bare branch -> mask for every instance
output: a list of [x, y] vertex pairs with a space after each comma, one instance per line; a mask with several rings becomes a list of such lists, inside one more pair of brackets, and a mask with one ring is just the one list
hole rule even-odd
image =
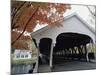
[[90, 8], [87, 6], [88, 9], [91, 14], [92, 14], [95, 18], [96, 14], [92, 12]]
[[26, 2], [24, 2], [24, 3], [19, 6], [19, 7], [13, 15], [11, 21], [12, 19], [11, 23], [12, 21], [11, 25], [13, 26], [11, 28], [13, 29], [15, 25], [15, 23], [13, 24], [14, 19], [19, 10], [23, 7]]

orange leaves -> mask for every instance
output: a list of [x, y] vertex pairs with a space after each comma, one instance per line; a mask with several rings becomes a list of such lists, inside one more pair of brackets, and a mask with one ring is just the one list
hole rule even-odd
[[27, 42], [29, 41], [26, 42], [25, 40], [20, 40], [16, 41], [16, 42], [13, 46], [14, 49], [18, 49], [25, 50], [29, 50], [29, 46]]
[[[11, 10], [12, 16], [11, 14], [12, 21], [12, 25], [10, 25], [15, 27], [12, 27], [12, 42], [14, 39], [16, 43], [17, 40], [22, 40], [31, 39], [30, 36], [25, 36], [24, 33], [25, 32], [31, 33], [37, 24], [44, 25], [42, 24], [47, 24], [53, 27], [54, 26], [61, 26], [61, 22], [63, 21], [63, 15], [65, 11], [71, 8], [69, 4], [65, 4], [53, 3], [46, 3], [32, 2], [16, 1], [14, 1], [10, 4], [12, 4]], [[14, 31], [15, 30], [17, 31]]]
[[[18, 49], [27, 49], [28, 51], [29, 47], [28, 49], [28, 44], [25, 42], [29, 40], [30, 41], [31, 40], [32, 42], [32, 40], [31, 36], [27, 35], [25, 37], [24, 33], [16, 42], [16, 43], [12, 45], [13, 48]], [[21, 34], [21, 31], [12, 31], [11, 40], [12, 41], [14, 41], [16, 38], [17, 37]]]
[[[20, 28], [17, 29], [21, 29], [19, 30], [23, 29], [24, 26], [27, 22], [30, 17], [34, 11], [35, 9], [36, 11], [37, 7], [39, 7], [38, 11], [37, 11], [31, 21], [33, 22], [29, 23], [29, 25], [30, 23], [29, 28], [31, 28], [26, 30], [31, 30], [29, 29], [33, 30], [33, 27], [36, 27], [32, 25], [36, 25], [37, 21], [36, 23], [37, 19], [39, 22], [37, 23], [42, 24], [48, 24], [48, 25], [54, 21], [56, 21], [60, 19], [62, 19], [63, 15], [66, 10], [71, 8], [69, 4], [65, 4], [53, 3], [46, 3], [32, 2], [25, 2], [27, 3], [23, 6], [22, 10], [21, 8], [18, 14], [22, 13], [21, 14], [20, 16], [21, 16], [17, 22], [16, 25], [19, 25]], [[17, 1], [19, 2], [15, 1], [17, 2], [13, 2], [13, 5], [12, 10], [14, 6], [15, 7], [18, 8], [19, 6], [20, 5], [24, 2]], [[14, 18], [16, 21], [17, 16]], [[49, 17], [47, 16], [50, 15]]]
[[[11, 37], [11, 41], [14, 41], [16, 38], [17, 37], [22, 33], [22, 31], [14, 30], [16, 31], [12, 31], [11, 34], [12, 34]], [[20, 40], [24, 39], [27, 40], [32, 39], [31, 36], [32, 35], [27, 35], [26, 37], [24, 33], [20, 38]]]

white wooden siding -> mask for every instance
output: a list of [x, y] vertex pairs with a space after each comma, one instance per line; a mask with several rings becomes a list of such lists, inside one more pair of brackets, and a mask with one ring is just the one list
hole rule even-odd
[[57, 42], [55, 40], [58, 34], [59, 36], [60, 33], [67, 32], [73, 32], [85, 34], [89, 35], [93, 40], [95, 43], [95, 34], [90, 31], [86, 26], [85, 24], [84, 26], [84, 22], [83, 24], [76, 16], [72, 16], [74, 17], [71, 17], [66, 20], [62, 23], [64, 25], [61, 27], [47, 27], [47, 30], [46, 28], [42, 29], [34, 35], [34, 33], [32, 33], [32, 37], [36, 39], [37, 43], [39, 43], [39, 41], [41, 38], [48, 37], [53, 39], [53, 43]]

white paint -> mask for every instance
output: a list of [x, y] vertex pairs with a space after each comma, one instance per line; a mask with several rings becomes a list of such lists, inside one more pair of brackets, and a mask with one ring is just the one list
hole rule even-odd
[[53, 50], [54, 44], [51, 45], [50, 56], [50, 60], [49, 65], [51, 69], [53, 66]]
[[16, 49], [14, 53], [14, 55], [13, 59], [19, 60], [20, 59], [28, 59], [32, 58], [32, 52], [31, 51], [23, 50], [18, 50]]
[[33, 29], [33, 33], [34, 32], [48, 25], [44, 24], [46, 25], [41, 25], [37, 24], [35, 28]]
[[53, 39], [53, 43], [56, 43], [56, 41], [55, 41], [57, 36], [61, 33], [66, 32], [74, 32], [78, 33], [85, 34], [89, 35], [93, 40], [95, 43], [95, 31], [94, 33], [92, 32], [91, 31], [92, 28], [89, 29], [89, 25], [85, 22], [82, 22], [84, 21], [80, 19], [79, 16], [75, 15], [77, 14], [73, 14], [70, 16], [68, 16], [68, 18], [64, 20], [63, 24], [62, 22], [63, 26], [64, 27], [48, 27], [48, 26], [36, 32], [34, 32], [32, 33], [32, 37], [36, 39], [37, 43], [39, 43], [39, 41], [41, 38], [48, 37]]

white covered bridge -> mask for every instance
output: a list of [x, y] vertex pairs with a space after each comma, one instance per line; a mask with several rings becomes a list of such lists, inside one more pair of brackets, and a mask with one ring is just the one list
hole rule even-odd
[[95, 28], [93, 28], [78, 15], [79, 14], [74, 13], [65, 17], [63, 22], [62, 23], [63, 26], [61, 27], [52, 27], [46, 26], [41, 29], [36, 31], [37, 32], [34, 32], [31, 34], [33, 38], [35, 38], [38, 44], [40, 42], [38, 41], [42, 38], [47, 37], [52, 38], [54, 43], [55, 43], [56, 38], [60, 33], [67, 32], [73, 32], [85, 34], [89, 35], [93, 40], [95, 44], [95, 39], [96, 35], [95, 32]]
[[[41, 46], [40, 41], [42, 38], [51, 38], [52, 40], [52, 45], [50, 51], [50, 52], [51, 53], [47, 54], [50, 59], [49, 64], [50, 67], [52, 67], [53, 61], [53, 49], [56, 43], [57, 43], [56, 40], [57, 36], [62, 33], [67, 33], [71, 32], [72, 33], [76, 33], [88, 35], [88, 36], [92, 38], [94, 45], [96, 41], [95, 37], [96, 39], [96, 35], [95, 28], [93, 28], [87, 23], [79, 16], [77, 15], [79, 14], [74, 13], [65, 17], [63, 23], [62, 21], [62, 26], [60, 27], [54, 27], [46, 26], [40, 29], [35, 32], [34, 31], [31, 35], [33, 39], [34, 38], [35, 39], [38, 46], [38, 48], [40, 44]], [[86, 60], [88, 60], [87, 54], [86, 56]], [[41, 50], [43, 49], [39, 48], [41, 54]], [[44, 53], [45, 54], [46, 54], [45, 50]], [[46, 47], [46, 46], [47, 45], [43, 46]], [[59, 53], [58, 54], [59, 56]]]

